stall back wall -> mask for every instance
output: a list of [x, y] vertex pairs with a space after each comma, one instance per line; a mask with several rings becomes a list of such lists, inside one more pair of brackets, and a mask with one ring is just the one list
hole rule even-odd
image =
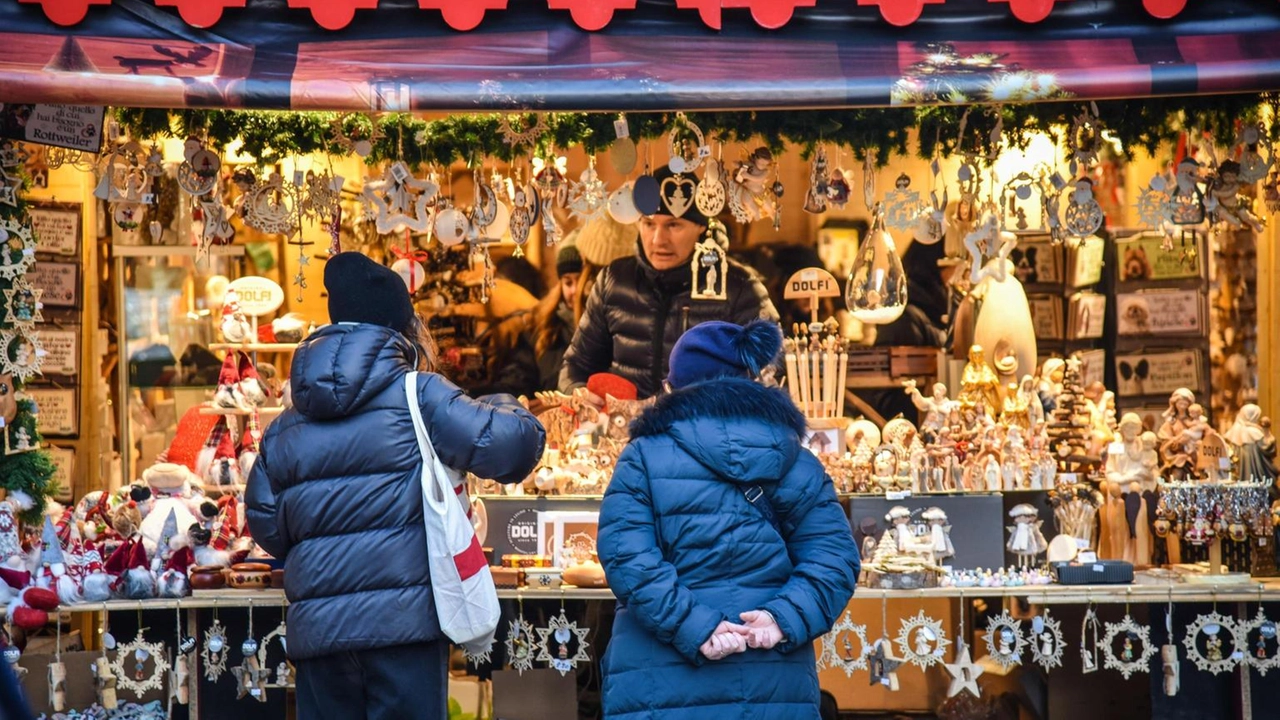
[[[0, 101], [156, 107], [471, 111], [484, 109], [619, 110], [818, 108], [954, 102], [1105, 98], [1259, 91], [1280, 87], [1280, 3], [1237, 0], [1192, 4], [1170, 21], [1157, 21], [1137, 3], [1058, 3], [1047, 20], [1031, 25], [1015, 19], [1005, 4], [958, 0], [927, 6], [921, 18], [904, 29], [887, 24], [876, 8], [829, 0], [801, 10], [781, 30], [768, 31], [753, 23], [747, 10], [726, 11], [720, 33], [668, 2], [640, 2], [598, 32], [584, 32], [565, 15], [537, 2], [513, 3], [505, 10], [488, 12], [475, 30], [461, 33], [449, 27], [438, 13], [398, 0], [359, 13], [339, 33], [322, 29], [306, 11], [274, 2], [227, 9], [212, 27], [201, 30], [185, 23], [173, 8], [160, 8], [144, 0], [115, 0], [89, 7], [85, 19], [67, 28], [52, 23], [38, 2], [0, 1]], [[78, 4], [85, 0], [39, 0], [53, 4]]]

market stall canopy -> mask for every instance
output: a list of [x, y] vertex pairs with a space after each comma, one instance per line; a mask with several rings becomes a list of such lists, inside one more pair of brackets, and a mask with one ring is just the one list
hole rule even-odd
[[[859, 0], [831, 1], [679, 0], [675, 3], [626, 0], [514, 2], [495, 0], [292, 0], [250, 4], [234, 0], [0, 0], [0, 101], [98, 105], [359, 110], [631, 110], [808, 108], [1132, 97], [1258, 91], [1280, 88], [1280, 2], [1223, 0], [1170, 11], [1180, 3], [1028, 0]], [[1046, 20], [1024, 23], [1052, 9]]]

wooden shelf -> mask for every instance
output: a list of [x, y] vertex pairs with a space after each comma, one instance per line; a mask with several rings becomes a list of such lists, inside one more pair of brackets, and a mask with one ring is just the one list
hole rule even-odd
[[[246, 417], [251, 416], [254, 412], [233, 408], [222, 408], [208, 406], [200, 408], [199, 414], [203, 415], [218, 416], [239, 416]], [[260, 408], [256, 411], [259, 415], [272, 416], [279, 416], [286, 408], [274, 406]]]
[[[140, 257], [144, 258], [165, 257], [198, 257], [198, 249], [193, 246], [136, 245], [112, 244], [111, 249], [113, 257]], [[243, 255], [246, 247], [242, 245], [216, 245], [209, 248], [207, 253], [211, 256], [224, 257], [234, 257]]]
[[226, 343], [211, 343], [208, 347], [212, 351], [225, 350], [238, 350], [246, 352], [255, 352], [270, 353], [277, 352], [281, 353], [286, 352], [292, 352], [297, 349], [298, 344], [294, 343], [242, 343], [238, 344]]

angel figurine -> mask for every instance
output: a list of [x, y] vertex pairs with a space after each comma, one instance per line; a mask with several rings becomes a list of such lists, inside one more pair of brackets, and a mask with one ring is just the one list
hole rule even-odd
[[948, 523], [948, 518], [945, 512], [937, 507], [929, 507], [920, 517], [929, 523], [931, 543], [935, 558], [940, 562], [955, 556], [955, 550], [949, 534], [951, 527]]
[[1015, 524], [1006, 528], [1012, 533], [1006, 546], [1009, 551], [1018, 556], [1018, 565], [1022, 568], [1031, 568], [1038, 556], [1047, 550], [1048, 544], [1041, 530], [1042, 522], [1035, 507], [1029, 504], [1023, 503], [1008, 511]]
[[1263, 223], [1252, 214], [1248, 208], [1241, 204], [1239, 194], [1242, 183], [1239, 178], [1241, 166], [1236, 161], [1226, 160], [1219, 166], [1217, 176], [1211, 184], [1210, 197], [1205, 207], [1212, 210], [1216, 219], [1234, 228], [1247, 226], [1259, 234], [1263, 229]]

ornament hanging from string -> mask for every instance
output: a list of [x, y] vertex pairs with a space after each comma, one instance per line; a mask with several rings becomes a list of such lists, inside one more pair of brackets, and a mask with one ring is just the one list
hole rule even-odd
[[1091, 673], [1097, 671], [1100, 666], [1098, 662], [1100, 642], [1099, 638], [1100, 624], [1094, 604], [1090, 601], [1082, 622], [1081, 631], [1080, 649], [1082, 665], [1082, 673]]
[[892, 692], [899, 691], [899, 682], [896, 674], [904, 661], [893, 654], [892, 644], [887, 634], [887, 596], [882, 594], [882, 636], [874, 642], [868, 658], [870, 685], [874, 686], [879, 685]]
[[979, 697], [981, 692], [977, 680], [984, 672], [983, 667], [973, 662], [970, 651], [966, 641], [968, 636], [965, 630], [965, 619], [968, 609], [964, 603], [964, 598], [962, 593], [960, 620], [956, 643], [955, 660], [951, 663], [943, 663], [945, 669], [952, 679], [947, 692], [948, 698], [954, 697], [967, 690], [975, 697]]
[[[1126, 614], [1119, 623], [1106, 623], [1101, 646], [1105, 668], [1118, 670], [1126, 680], [1135, 672], [1149, 672], [1149, 662], [1156, 652], [1156, 647], [1151, 643], [1149, 627], [1137, 623], [1130, 615], [1126, 603]], [[1115, 645], [1118, 638], [1121, 642], [1121, 650], [1117, 654]]]
[[[158, 642], [147, 642], [142, 632], [148, 628], [141, 627], [141, 611], [139, 611], [139, 629], [134, 639], [117, 647], [112, 669], [118, 688], [131, 691], [135, 696], [140, 698], [149, 690], [161, 690], [170, 666], [166, 656], [165, 646]], [[131, 663], [131, 668], [126, 668], [126, 663]], [[146, 672], [149, 660], [150, 672]]]
[[923, 669], [942, 663], [946, 647], [952, 643], [947, 637], [940, 621], [926, 616], [922, 610], [914, 616], [903, 621], [896, 639], [897, 646], [906, 661]]
[[535, 629], [539, 637], [539, 651], [536, 659], [540, 662], [545, 662], [563, 676], [577, 668], [579, 662], [590, 662], [591, 658], [587, 651], [589, 644], [587, 640], [589, 628], [579, 628], [576, 621], [570, 622], [565, 613], [562, 596], [560, 615], [550, 618], [548, 627]]
[[1029, 642], [1033, 661], [1042, 667], [1046, 673], [1056, 667], [1062, 667], [1065, 644], [1060, 622], [1050, 614], [1050, 610], [1046, 608], [1042, 613], [1033, 619]]
[[1027, 641], [1021, 631], [1020, 623], [1005, 610], [1001, 614], [989, 617], [987, 630], [983, 637], [990, 657], [1006, 671], [1022, 662], [1022, 657]]
[[218, 617], [218, 610], [215, 602], [213, 610], [213, 619], [211, 625], [205, 632], [201, 653], [201, 658], [204, 668], [204, 677], [211, 682], [216, 682], [226, 670], [227, 664], [228, 642], [225, 629]]
[[511, 668], [521, 675], [526, 671], [533, 669], [535, 659], [540, 653], [541, 646], [534, 628], [525, 618], [523, 614], [523, 595], [519, 595], [518, 600], [518, 613], [516, 618], [509, 623], [509, 630], [505, 645], [507, 658]]
[[[847, 677], [851, 677], [855, 670], [865, 670], [869, 669], [868, 658], [872, 652], [872, 647], [867, 638], [866, 626], [853, 623], [850, 612], [846, 611], [841, 618], [822, 639], [823, 649], [818, 661], [819, 669], [826, 667], [838, 668], [844, 671]], [[851, 638], [857, 641], [856, 650]]]

